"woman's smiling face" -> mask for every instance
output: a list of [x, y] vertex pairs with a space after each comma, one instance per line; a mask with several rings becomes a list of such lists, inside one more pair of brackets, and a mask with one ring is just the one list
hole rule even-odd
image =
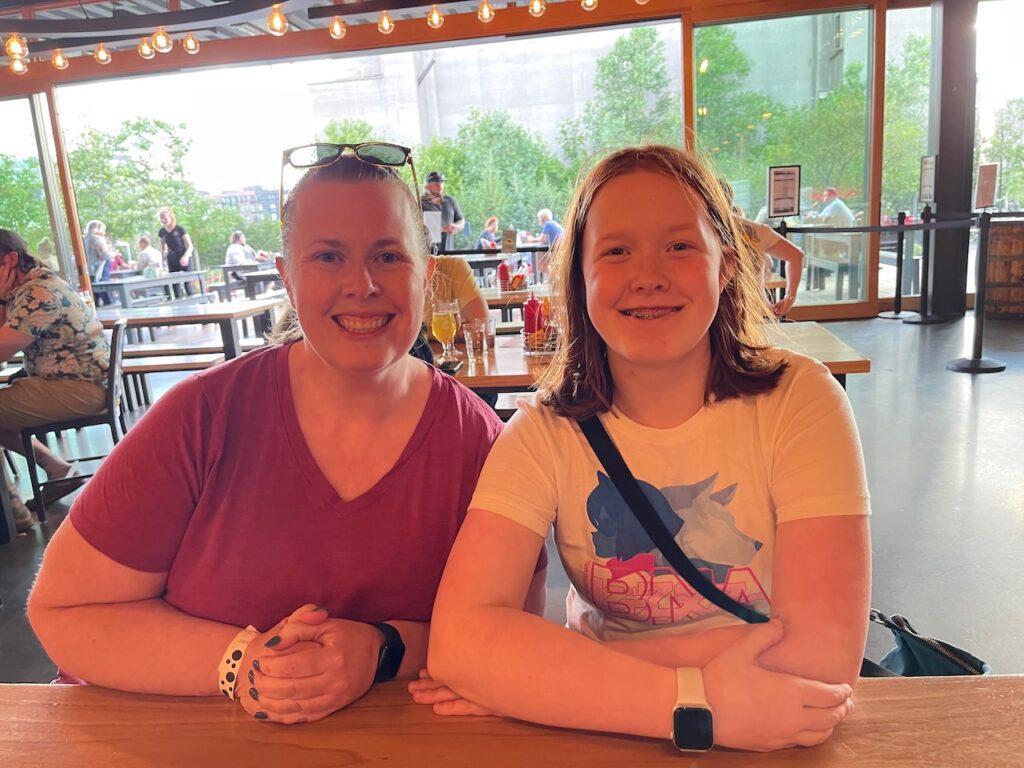
[[428, 260], [422, 249], [408, 201], [403, 199], [399, 184], [374, 181], [314, 181], [302, 185], [295, 193], [288, 235], [286, 274], [286, 286], [306, 340], [320, 357], [340, 371], [378, 372], [407, 355], [421, 327], [424, 295], [428, 279]]
[[583, 233], [582, 246], [587, 312], [595, 328], [605, 342], [613, 371], [622, 366], [670, 366], [706, 358], [709, 328], [717, 312], [719, 296], [726, 283], [721, 244], [707, 216], [704, 204], [686, 185], [664, 173], [643, 169], [617, 176], [602, 185], [592, 201]]

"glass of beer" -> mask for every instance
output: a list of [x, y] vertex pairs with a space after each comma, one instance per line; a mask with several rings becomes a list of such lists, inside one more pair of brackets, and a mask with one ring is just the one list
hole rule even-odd
[[453, 301], [436, 301], [432, 307], [431, 330], [434, 336], [443, 346], [442, 354], [435, 361], [440, 364], [456, 361], [460, 356], [454, 348], [454, 341], [459, 325], [458, 317], [459, 313], [458, 303]]

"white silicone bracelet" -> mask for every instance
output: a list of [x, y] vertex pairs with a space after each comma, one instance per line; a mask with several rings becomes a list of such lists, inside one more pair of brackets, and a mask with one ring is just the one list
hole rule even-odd
[[227, 698], [233, 700], [238, 677], [243, 673], [240, 667], [246, 648], [253, 638], [259, 633], [257, 629], [250, 625], [238, 633], [228, 646], [219, 664], [218, 677], [218, 688]]

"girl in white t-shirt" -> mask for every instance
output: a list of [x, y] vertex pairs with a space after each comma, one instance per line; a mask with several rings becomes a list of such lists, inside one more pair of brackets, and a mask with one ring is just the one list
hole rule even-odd
[[[821, 364], [765, 345], [765, 322], [772, 315], [760, 287], [760, 261], [747, 245], [712, 169], [690, 153], [660, 145], [621, 150], [598, 163], [577, 190], [553, 267], [565, 339], [541, 383], [537, 404], [523, 402], [490, 454], [445, 572], [434, 609], [427, 671], [410, 686], [414, 699], [442, 714], [494, 713], [549, 725], [658, 737], [673, 735], [682, 747], [705, 748], [712, 739], [726, 747], [763, 750], [822, 743], [853, 708], [850, 698], [864, 646], [869, 598], [869, 503], [859, 442], [846, 395]], [[774, 619], [750, 626], [705, 600], [676, 574], [632, 515], [574, 421], [597, 415], [675, 540], [705, 576], [731, 597]], [[539, 552], [550, 530], [571, 583], [565, 628], [521, 610]]]

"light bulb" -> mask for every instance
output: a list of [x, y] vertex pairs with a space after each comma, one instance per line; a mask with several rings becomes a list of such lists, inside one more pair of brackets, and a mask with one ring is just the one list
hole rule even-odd
[[347, 35], [347, 24], [338, 16], [333, 17], [333, 18], [329, 28], [329, 33], [332, 38], [336, 40], [341, 40]]
[[596, 9], [598, 5], [598, 0], [581, 0], [581, 7], [586, 11], [592, 11]]
[[94, 52], [94, 58], [99, 64], [104, 65], [109, 64], [112, 58], [111, 54], [104, 44], [102, 42]]
[[427, 15], [427, 22], [430, 27], [434, 29], [439, 29], [444, 23], [444, 17], [436, 4], [432, 6]]
[[173, 47], [173, 41], [163, 27], [158, 27], [152, 37], [152, 46], [156, 52], [163, 53], [167, 53], [171, 51]]
[[387, 9], [381, 12], [377, 24], [378, 30], [383, 34], [391, 34], [395, 28], [395, 24]]
[[650, 1], [648, 0], [636, 0], [636, 3], [639, 5], [645, 5]]
[[21, 58], [11, 58], [9, 67], [11, 72], [16, 75], [22, 75], [26, 74], [28, 70], [28, 66], [25, 60]]
[[140, 57], [147, 60], [153, 59], [156, 55], [156, 51], [150, 38], [146, 37], [141, 40], [137, 48], [137, 51]]
[[280, 4], [273, 6], [271, 11], [266, 20], [266, 25], [268, 30], [272, 35], [281, 36], [287, 32], [289, 24], [286, 16], [280, 10]]
[[535, 17], [539, 17], [543, 15], [546, 10], [546, 4], [544, 0], [530, 0], [528, 7], [529, 14]]
[[70, 63], [67, 57], [63, 54], [62, 49], [58, 48], [53, 55], [51, 59], [51, 63], [54, 68], [62, 71], [68, 69]]
[[478, 9], [477, 14], [479, 20], [484, 23], [489, 23], [495, 18], [495, 10], [490, 0], [482, 0]]
[[[29, 53], [28, 45], [25, 40], [16, 33], [12, 33], [8, 38], [5, 44], [5, 51], [8, 57], [12, 59], [25, 58]], [[24, 75], [24, 72], [19, 73]]]
[[187, 54], [194, 55], [198, 53], [200, 49], [200, 43], [190, 31], [182, 41], [182, 47]]

